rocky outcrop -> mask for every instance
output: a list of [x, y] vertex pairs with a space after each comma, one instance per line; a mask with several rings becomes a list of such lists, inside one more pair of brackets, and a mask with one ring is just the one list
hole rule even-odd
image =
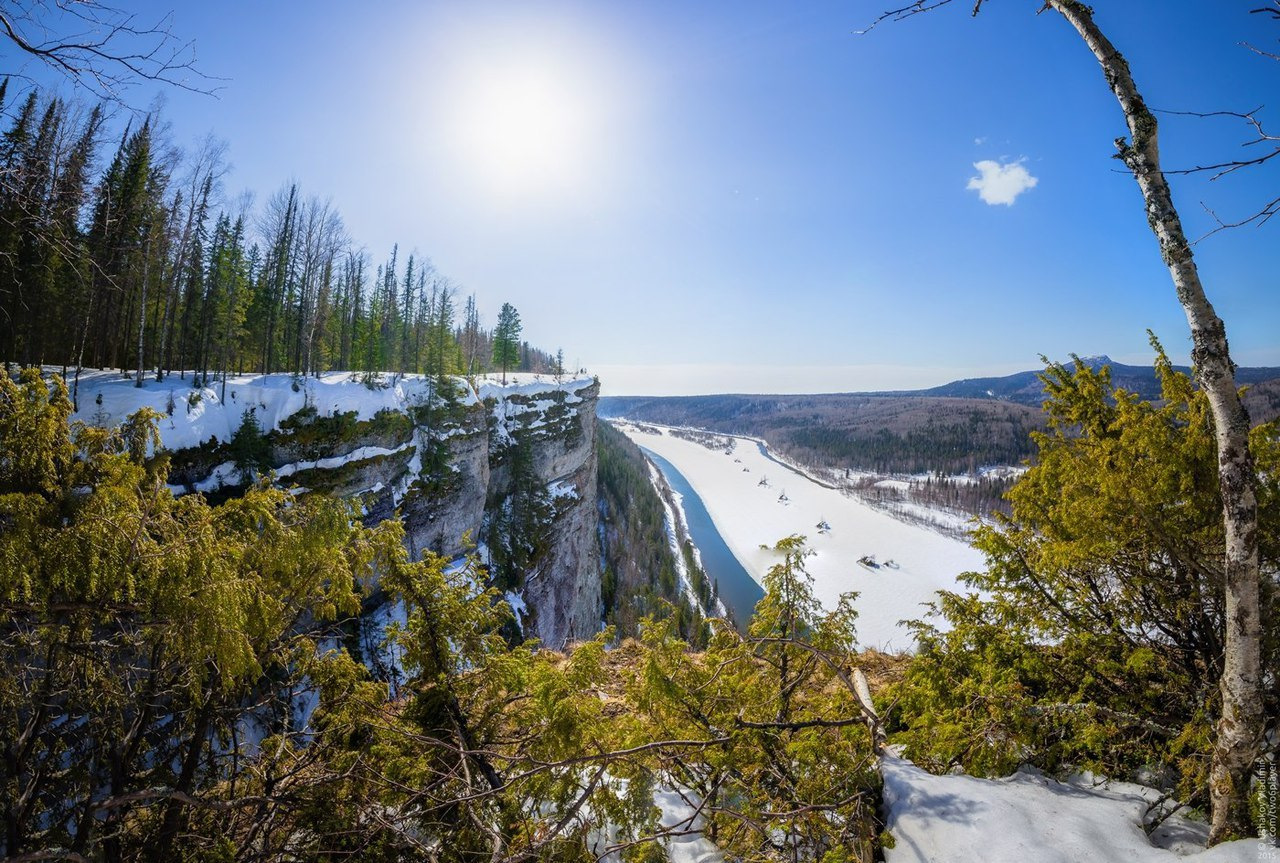
[[520, 492], [522, 483], [546, 490], [549, 505], [542, 517], [545, 523], [534, 526], [536, 550], [518, 586], [531, 615], [525, 626], [527, 634], [535, 635], [543, 644], [558, 648], [568, 641], [591, 637], [600, 627], [602, 611], [600, 555], [597, 538], [598, 514], [595, 408], [599, 387], [594, 381], [589, 386], [514, 395], [502, 401], [489, 400], [491, 462], [495, 465], [490, 479], [489, 512], [495, 513]]
[[353, 375], [333, 373], [313, 379], [283, 375], [249, 376], [229, 380], [224, 403], [221, 387], [194, 388], [172, 380], [135, 389], [130, 381], [105, 378], [83, 387], [84, 420], [107, 426], [145, 405], [165, 414], [158, 424], [163, 445], [172, 451], [171, 486], [176, 493], [234, 494], [255, 477], [272, 473], [277, 483], [302, 491], [323, 491], [359, 500], [367, 523], [400, 516], [409, 549], [416, 558], [429, 550], [453, 558], [474, 549], [503, 576], [500, 586], [525, 607], [524, 632], [551, 646], [591, 636], [601, 627], [601, 577], [597, 530], [596, 406], [599, 388], [594, 378], [559, 382], [524, 376], [509, 385], [456, 379], [446, 392], [435, 392], [431, 379], [411, 376], [365, 382]]
[[387, 493], [377, 511], [369, 514], [379, 519], [389, 517], [397, 504], [406, 530], [406, 541], [412, 554], [418, 558], [426, 549], [452, 558], [464, 553], [478, 541], [489, 492], [490, 470], [486, 405], [478, 400], [458, 415], [435, 429], [423, 428], [414, 432], [417, 452], [430, 454], [432, 446], [444, 447], [436, 473], [418, 457], [417, 477], [409, 480], [403, 494]]

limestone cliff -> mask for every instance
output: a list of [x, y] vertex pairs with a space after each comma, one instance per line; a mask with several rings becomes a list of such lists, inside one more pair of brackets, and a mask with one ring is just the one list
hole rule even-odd
[[173, 453], [170, 480], [174, 493], [235, 494], [256, 476], [271, 474], [283, 487], [332, 493], [358, 499], [369, 523], [400, 515], [410, 552], [418, 557], [428, 549], [455, 558], [474, 544], [516, 606], [524, 603], [524, 631], [553, 646], [594, 634], [600, 626], [601, 602], [597, 517], [595, 411], [599, 386], [592, 378], [558, 382], [522, 374], [509, 385], [453, 379], [439, 393], [430, 379], [410, 375], [366, 382], [348, 373], [330, 373], [314, 379], [286, 375], [242, 376], [200, 388], [174, 378], [135, 389], [131, 380], [105, 374], [81, 381], [79, 420], [100, 425], [113, 425], [142, 406], [158, 411], [162, 444]]
[[600, 386], [591, 380], [555, 389], [484, 396], [488, 426], [490, 474], [484, 536], [495, 575], [503, 586], [520, 593], [531, 613], [525, 629], [549, 646], [560, 647], [567, 641], [589, 637], [599, 629], [601, 617], [600, 558], [597, 543], [597, 476], [595, 407]]

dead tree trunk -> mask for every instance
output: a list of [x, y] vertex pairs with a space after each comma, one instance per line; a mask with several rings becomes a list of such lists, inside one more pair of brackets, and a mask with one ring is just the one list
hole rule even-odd
[[1205, 294], [1159, 161], [1156, 118], [1144, 103], [1124, 58], [1096, 26], [1089, 8], [1076, 0], [1046, 0], [1046, 6], [1058, 12], [1078, 31], [1102, 67], [1108, 84], [1120, 103], [1131, 137], [1115, 140], [1121, 158], [1134, 175], [1143, 196], [1149, 221], [1189, 323], [1193, 340], [1192, 358], [1198, 383], [1208, 398], [1215, 430], [1225, 535], [1225, 658], [1220, 686], [1222, 701], [1210, 777], [1211, 844], [1250, 833], [1247, 799], [1251, 771], [1261, 739], [1263, 724], [1257, 504], [1254, 467], [1248, 441], [1250, 422], [1237, 390], [1224, 327]]

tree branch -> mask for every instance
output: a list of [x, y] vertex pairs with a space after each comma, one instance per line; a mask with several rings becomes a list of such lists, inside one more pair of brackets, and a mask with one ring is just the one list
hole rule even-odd
[[[952, 0], [917, 0], [908, 5], [884, 12], [863, 29], [853, 31], [858, 35], [863, 35], [869, 32], [883, 22], [898, 22], [914, 16], [932, 11], [938, 8], [949, 4]], [[983, 0], [976, 0], [973, 12], [976, 15]]]
[[[0, 14], [0, 34], [21, 52], [32, 57], [104, 99], [120, 103], [122, 90], [138, 81], [158, 81], [192, 92], [212, 95], [217, 90], [205, 84], [219, 80], [197, 70], [194, 42], [180, 42], [170, 29], [170, 14], [150, 26], [138, 24], [134, 15], [95, 0], [78, 0], [74, 2], [39, 0], [14, 3], [6, 3]], [[68, 35], [54, 35], [55, 30], [70, 31]]]

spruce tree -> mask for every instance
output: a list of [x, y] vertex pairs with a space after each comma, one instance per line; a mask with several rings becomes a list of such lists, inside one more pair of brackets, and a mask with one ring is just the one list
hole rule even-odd
[[510, 303], [504, 303], [501, 308], [496, 327], [493, 334], [493, 360], [502, 370], [502, 383], [506, 385], [506, 373], [508, 369], [517, 366], [520, 361], [520, 336], [522, 327], [518, 312]]

